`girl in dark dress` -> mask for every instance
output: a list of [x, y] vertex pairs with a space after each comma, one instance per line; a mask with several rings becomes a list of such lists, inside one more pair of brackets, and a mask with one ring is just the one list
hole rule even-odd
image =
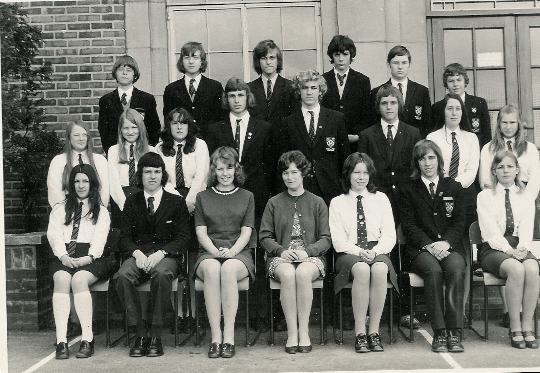
[[102, 256], [108, 235], [110, 224], [109, 212], [101, 203], [99, 192], [99, 181], [93, 167], [87, 163], [72, 168], [69, 178], [68, 194], [64, 202], [55, 205], [50, 215], [47, 237], [54, 254], [58, 259], [52, 263], [51, 268], [53, 275], [54, 287], [52, 299], [57, 341], [56, 354], [57, 359], [69, 359], [69, 351], [67, 341], [67, 327], [70, 310], [70, 291], [73, 291], [74, 306], [81, 324], [82, 338], [77, 358], [86, 358], [92, 356], [94, 349], [94, 342], [92, 330], [92, 300], [89, 287], [100, 279], [106, 279], [115, 270], [113, 261]]

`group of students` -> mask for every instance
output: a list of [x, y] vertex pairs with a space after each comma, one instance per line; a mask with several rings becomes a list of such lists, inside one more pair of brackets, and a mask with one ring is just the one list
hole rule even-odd
[[[371, 91], [369, 78], [349, 67], [356, 54], [354, 43], [346, 36], [336, 35], [328, 46], [328, 55], [335, 68], [323, 75], [313, 70], [301, 71], [292, 82], [282, 77], [283, 57], [278, 45], [266, 39], [253, 48], [253, 65], [260, 77], [249, 83], [231, 77], [223, 89], [221, 84], [202, 75], [208, 65], [202, 44], [193, 42], [183, 45], [177, 66], [185, 77], [166, 86], [164, 94], [164, 125], [161, 129], [154, 97], [133, 87], [140, 75], [136, 61], [130, 56], [118, 57], [111, 72], [119, 87], [100, 99], [98, 129], [107, 158], [93, 152], [92, 134], [83, 122], [71, 123], [66, 130], [65, 151], [52, 160], [48, 175], [48, 199], [52, 208], [47, 235], [55, 258], [52, 269], [54, 284], [53, 303], [58, 359], [68, 358], [67, 331], [71, 292], [83, 335], [77, 357], [91, 357], [94, 351], [90, 286], [100, 279], [112, 278], [130, 325], [137, 329], [129, 354], [134, 357], [163, 355], [161, 335], [165, 310], [170, 307], [171, 284], [188, 262], [191, 277], [203, 280], [205, 304], [212, 337], [207, 356], [229, 358], [235, 356], [234, 327], [238, 304], [238, 282], [248, 277], [255, 283], [258, 318], [266, 318], [267, 276], [281, 283], [280, 299], [287, 327], [286, 353], [306, 353], [312, 350], [308, 327], [313, 297], [312, 282], [319, 278], [332, 279], [335, 295], [351, 282], [356, 352], [384, 351], [378, 330], [386, 296], [388, 279], [399, 292], [395, 263], [396, 227], [400, 224], [408, 243], [403, 251], [403, 266], [419, 274], [425, 281], [426, 302], [434, 332], [433, 352], [460, 352], [468, 257], [464, 242], [470, 224], [478, 219], [483, 238], [478, 257], [483, 269], [506, 279], [506, 299], [510, 321], [510, 342], [516, 348], [538, 348], [533, 331], [533, 315], [539, 291], [538, 263], [531, 253], [535, 201], [540, 185], [540, 163], [537, 148], [526, 140], [518, 108], [508, 104], [500, 110], [492, 139], [485, 100], [466, 94], [467, 71], [459, 64], [448, 65], [443, 76], [448, 95], [431, 107], [427, 88], [407, 78], [412, 56], [404, 46], [392, 47], [387, 60], [392, 76], [388, 82]], [[120, 228], [121, 267], [104, 252], [110, 227]], [[144, 317], [137, 285], [150, 279], [152, 302]], [[253, 256], [254, 248], [261, 247], [266, 255]]]

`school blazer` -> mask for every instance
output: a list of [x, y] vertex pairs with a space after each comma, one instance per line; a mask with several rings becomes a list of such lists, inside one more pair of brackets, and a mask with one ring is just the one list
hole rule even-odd
[[[419, 129], [422, 138], [424, 138], [433, 130], [434, 126], [432, 120], [431, 103], [428, 88], [408, 78], [406, 97], [402, 113], [399, 115], [399, 119], [410, 125]], [[373, 89], [371, 93], [371, 97], [373, 117], [374, 120], [380, 119], [380, 115], [376, 112], [375, 105], [377, 91], [384, 85], [391, 85], [391, 80], [388, 80], [387, 82], [380, 86]]]
[[199, 128], [202, 139], [206, 141], [207, 128], [209, 124], [222, 120], [224, 117], [224, 111], [222, 108], [222, 101], [223, 89], [221, 83], [215, 80], [207, 78], [203, 75], [201, 79], [193, 102], [192, 102], [185, 84], [185, 77], [167, 85], [164, 91], [163, 99], [164, 105], [163, 112], [164, 118], [173, 108], [181, 107], [185, 109], [194, 117], [195, 121]]
[[[99, 103], [98, 129], [101, 139], [103, 149], [106, 155], [109, 148], [117, 143], [119, 119], [123, 111], [123, 107], [118, 94], [118, 89], [106, 94], [100, 98]], [[154, 96], [146, 92], [140, 90], [134, 87], [130, 103], [130, 108], [137, 110], [144, 115], [144, 121], [150, 145], [154, 146], [158, 143], [161, 128], [161, 124], [156, 109], [156, 102]]]
[[[471, 131], [477, 135], [481, 148], [491, 140], [491, 123], [487, 103], [483, 98], [476, 96], [470, 95], [466, 93], [465, 96], [465, 106], [467, 114], [471, 127]], [[445, 119], [444, 116], [444, 99], [435, 103], [432, 108], [434, 126], [444, 124]]]
[[412, 180], [401, 188], [400, 195], [400, 210], [401, 226], [407, 242], [404, 254], [406, 260], [410, 262], [421, 252], [423, 247], [436, 241], [446, 240], [450, 243], [451, 251], [456, 251], [465, 258], [465, 252], [462, 241], [465, 233], [465, 220], [464, 191], [459, 183], [450, 178], [440, 178], [436, 189], [435, 198], [432, 199], [427, 188], [420, 178]]
[[292, 81], [282, 77], [281, 75], [278, 75], [275, 83], [270, 101], [267, 105], [266, 98], [266, 91], [261, 77], [258, 78], [248, 83], [257, 104], [249, 110], [250, 115], [263, 120], [269, 123], [273, 126], [280, 125], [281, 119], [290, 115], [297, 101], [294, 96], [294, 92], [292, 86]]
[[[255, 215], [259, 218], [261, 217], [269, 197], [274, 175], [274, 155], [272, 150], [270, 133], [271, 125], [263, 120], [250, 116], [244, 141], [242, 152], [241, 162], [246, 178], [243, 188], [253, 193], [255, 200]], [[219, 147], [224, 146], [235, 147], [232, 125], [228, 117], [227, 119], [210, 125], [208, 129], [207, 144], [211, 155]]]
[[380, 123], [375, 124], [360, 133], [358, 151], [366, 153], [373, 159], [376, 171], [375, 184], [383, 192], [389, 195], [392, 192], [396, 192], [401, 186], [409, 181], [411, 173], [411, 163], [412, 153], [414, 146], [421, 138], [419, 129], [400, 121], [398, 125], [398, 129], [392, 145], [392, 149], [390, 149], [385, 134]]
[[352, 69], [349, 70], [342, 97], [340, 98], [334, 71], [333, 69], [323, 74], [327, 84], [328, 89], [321, 102], [321, 105], [336, 111], [343, 112], [348, 134], [358, 134], [372, 123], [370, 116], [371, 107], [370, 100], [370, 94], [371, 86], [369, 77]]
[[144, 195], [144, 191], [140, 191], [127, 198], [121, 220], [121, 235], [120, 244], [121, 250], [130, 256], [137, 249], [148, 255], [158, 250], [165, 250], [170, 256], [183, 258], [187, 250], [190, 239], [190, 229], [189, 214], [183, 197], [164, 191], [160, 204], [152, 217], [148, 214], [147, 205]]
[[339, 112], [321, 106], [314, 142], [311, 143], [305, 124], [301, 109], [296, 109], [291, 116], [285, 118], [283, 122], [284, 127], [282, 139], [280, 141], [280, 154], [292, 150], [300, 150], [311, 163], [311, 172], [315, 178], [323, 194], [323, 198], [327, 204], [333, 198], [342, 193], [339, 181], [343, 164], [350, 151], [346, 127], [343, 114]]

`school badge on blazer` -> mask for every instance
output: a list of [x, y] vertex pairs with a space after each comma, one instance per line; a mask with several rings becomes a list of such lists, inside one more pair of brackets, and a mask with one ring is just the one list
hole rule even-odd
[[446, 213], [446, 217], [450, 218], [452, 215], [454, 207], [454, 202], [453, 197], [449, 196], [447, 197], [443, 197], [443, 199], [445, 206]]
[[417, 120], [421, 120], [422, 118], [422, 107], [417, 105], [415, 107], [415, 119]]
[[472, 118], [471, 124], [472, 126], [472, 132], [479, 132], [480, 130], [480, 122], [479, 118]]
[[326, 151], [330, 152], [334, 152], [335, 150], [335, 137], [326, 137]]

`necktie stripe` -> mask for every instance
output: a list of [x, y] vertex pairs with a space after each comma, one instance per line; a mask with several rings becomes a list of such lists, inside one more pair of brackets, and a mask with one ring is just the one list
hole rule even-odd
[[189, 94], [192, 101], [194, 100], [194, 98], [196, 91], [195, 86], [194, 88], [195, 79], [191, 78], [193, 79], [190, 79], [189, 88]]
[[267, 103], [271, 100], [272, 94], [272, 84], [271, 80], [267, 80], [267, 84], [266, 99]]
[[183, 155], [182, 148], [182, 144], [178, 144], [178, 147], [176, 155], [176, 163], [175, 167], [176, 177], [176, 187], [177, 189], [185, 186], [185, 182], [184, 178], [183, 167], [182, 159]]
[[235, 138], [234, 136], [235, 148], [240, 158], [240, 124], [242, 120], [240, 119], [236, 119]]
[[73, 227], [70, 242], [68, 243], [67, 252], [70, 257], [72, 257], [75, 252], [80, 225], [82, 214], [82, 208], [83, 202], [79, 202], [75, 211], [73, 221]]
[[456, 133], [452, 131], [452, 149], [451, 160], [449, 170], [449, 176], [454, 179], [458, 176], [459, 156], [459, 146], [456, 137]]
[[387, 141], [389, 146], [391, 147], [393, 144], [393, 136], [392, 129], [393, 125], [388, 125], [387, 134]]
[[127, 104], [127, 94], [124, 92], [121, 97], [121, 103], [123, 106], [127, 106], [128, 102]]
[[129, 186], [135, 186], [136, 184], [136, 172], [135, 168], [134, 151], [134, 145], [132, 144], [130, 145], [129, 164]]
[[148, 212], [150, 216], [153, 216], [155, 212], [154, 208], [154, 204], [153, 203], [155, 198], [153, 197], [148, 197]]
[[310, 118], [309, 130], [308, 134], [311, 141], [312, 142], [314, 141], [315, 137], [315, 128], [314, 113], [311, 109], [307, 112], [309, 113], [311, 117]]

